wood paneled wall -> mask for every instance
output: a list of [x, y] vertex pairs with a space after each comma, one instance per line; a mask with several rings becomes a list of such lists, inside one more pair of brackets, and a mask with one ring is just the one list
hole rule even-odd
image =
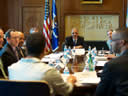
[[127, 0], [103, 0], [103, 4], [99, 5], [90, 5], [80, 4], [80, 0], [61, 0], [61, 21], [60, 28], [62, 36], [60, 36], [62, 40], [62, 42], [65, 38], [65, 32], [64, 28], [65, 24], [65, 16], [70, 15], [82, 15], [80, 14], [88, 15], [93, 14], [97, 15], [96, 14], [100, 15], [101, 13], [101, 15], [106, 14], [106, 15], [109, 14], [107, 15], [112, 14], [110, 15], [116, 14], [120, 16], [120, 18], [119, 23], [120, 27], [125, 26], [126, 10], [126, 4]]
[[[0, 20], [0, 26], [2, 26], [6, 29], [10, 28], [14, 28], [23, 32], [28, 33], [30, 28], [36, 26], [37, 26], [40, 28], [42, 28], [44, 12], [44, 8], [45, 0], [0, 0], [0, 13], [1, 11]], [[103, 4], [99, 5], [88, 5], [80, 4], [80, 0], [55, 0], [57, 1], [58, 19], [59, 29], [59, 33], [60, 45], [61, 45], [65, 38], [65, 16], [70, 15], [93, 14], [99, 14], [97, 15], [104, 14], [116, 14], [120, 15], [120, 21], [119, 23], [120, 27], [125, 26], [126, 12], [126, 8], [127, 0], [103, 0]], [[53, 0], [50, 0], [50, 5], [52, 1]]]
[[0, 27], [2, 27], [6, 30], [8, 28], [8, 24], [6, 23], [8, 23], [7, 10], [7, 0], [0, 0]]

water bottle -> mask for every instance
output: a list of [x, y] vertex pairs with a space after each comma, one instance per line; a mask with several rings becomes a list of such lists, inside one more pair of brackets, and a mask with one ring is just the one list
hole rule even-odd
[[76, 47], [73, 47], [72, 52], [72, 58], [74, 58], [76, 54], [76, 52], [74, 51], [76, 51], [75, 48]]
[[72, 55], [71, 53], [71, 49], [70, 45], [68, 49], [69, 51], [69, 55], [71, 56]]
[[64, 58], [67, 58], [67, 46], [65, 44], [64, 51]]
[[67, 46], [65, 44], [64, 48], [64, 52], [68, 51], [67, 50]]
[[67, 66], [66, 66], [63, 72], [65, 74], [69, 74], [69, 71]]
[[88, 49], [89, 53], [91, 50], [91, 46], [89, 46]]
[[92, 50], [92, 54], [93, 56], [97, 56], [97, 51], [95, 46]]
[[94, 71], [94, 66], [92, 56], [92, 54], [89, 54], [89, 59], [88, 63], [89, 67], [89, 71]]

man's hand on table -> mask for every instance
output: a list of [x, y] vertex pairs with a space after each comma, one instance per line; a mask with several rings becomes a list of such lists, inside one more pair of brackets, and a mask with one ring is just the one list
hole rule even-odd
[[77, 80], [75, 76], [71, 75], [70, 74], [67, 78], [67, 82], [72, 83], [74, 85], [75, 84]]
[[103, 56], [107, 57], [108, 60], [112, 60], [111, 59], [116, 57], [115, 54], [108, 54]]
[[76, 49], [84, 48], [83, 47], [82, 45], [81, 45], [73, 47]]

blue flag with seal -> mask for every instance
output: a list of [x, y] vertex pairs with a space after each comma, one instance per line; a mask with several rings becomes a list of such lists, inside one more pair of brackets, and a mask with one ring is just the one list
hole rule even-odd
[[127, 7], [126, 18], [126, 28], [128, 28], [128, 9]]
[[57, 18], [57, 14], [56, 1], [54, 0], [52, 0], [52, 51], [55, 52], [59, 47], [59, 40], [58, 35], [59, 37], [58, 30]]

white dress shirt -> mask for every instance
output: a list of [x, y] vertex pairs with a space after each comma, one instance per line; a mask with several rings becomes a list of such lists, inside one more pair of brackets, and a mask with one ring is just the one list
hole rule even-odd
[[28, 81], [33, 80], [43, 80], [47, 81], [51, 89], [51, 91], [50, 89], [52, 95], [54, 96], [55, 94], [59, 94], [64, 96], [68, 96], [68, 94], [72, 91], [73, 87], [73, 85], [68, 83], [65, 83], [61, 76], [60, 72], [55, 69], [44, 63], [40, 63], [42, 62], [38, 59], [36, 58], [22, 58], [22, 59], [8, 67], [9, 77], [10, 80], [30, 80]]

